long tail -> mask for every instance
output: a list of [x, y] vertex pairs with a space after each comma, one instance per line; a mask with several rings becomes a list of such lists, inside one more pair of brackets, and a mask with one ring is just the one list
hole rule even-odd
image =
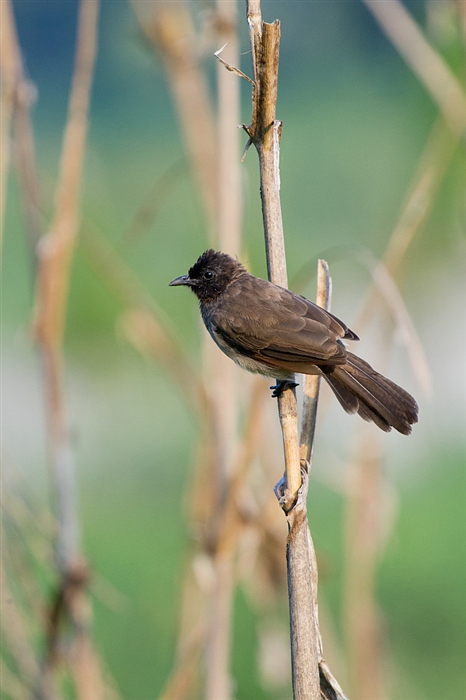
[[370, 365], [352, 353], [348, 353], [346, 364], [323, 369], [323, 376], [329, 384], [344, 409], [348, 413], [358, 413], [365, 421], [372, 421], [385, 432], [389, 432], [392, 427], [401, 433], [406, 435], [411, 433], [411, 426], [418, 421], [418, 405], [411, 395], [400, 387], [374, 370]]

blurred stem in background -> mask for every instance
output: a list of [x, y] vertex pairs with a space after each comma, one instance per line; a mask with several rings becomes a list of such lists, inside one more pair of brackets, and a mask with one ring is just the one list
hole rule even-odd
[[[25, 648], [33, 643], [20, 620], [19, 611], [16, 620], [9, 620], [23, 639], [21, 648], [16, 645], [18, 666], [22, 668], [28, 655], [30, 659], [24, 679], [32, 695], [45, 699], [60, 697], [64, 667], [68, 669], [73, 681], [76, 697], [88, 700], [101, 700], [106, 693], [99, 661], [91, 640], [91, 609], [87, 594], [88, 576], [87, 565], [81, 550], [74, 458], [70, 444], [63, 387], [63, 340], [71, 264], [79, 223], [80, 194], [91, 86], [96, 52], [99, 3], [93, 0], [79, 5], [75, 66], [70, 95], [68, 117], [64, 135], [59, 178], [56, 187], [55, 213], [48, 233], [41, 236], [39, 191], [35, 163], [35, 148], [29, 112], [32, 88], [25, 79], [10, 2], [2, 4], [6, 30], [2, 40], [2, 73], [6, 79], [8, 89], [5, 94], [7, 119], [2, 137], [2, 148], [8, 142], [10, 123], [13, 119], [18, 171], [25, 212], [30, 246], [37, 258], [36, 301], [34, 328], [42, 360], [50, 455], [52, 464], [51, 477], [57, 521], [55, 553], [58, 581], [42, 634], [46, 637], [46, 656], [40, 673], [33, 653]], [[63, 630], [65, 625], [71, 625], [72, 636], [67, 645], [63, 645]], [[2, 161], [2, 188], [6, 179], [6, 156]]]
[[[99, 4], [97, 0], [81, 2], [79, 7], [75, 65], [69, 101], [68, 117], [64, 133], [59, 175], [56, 187], [54, 215], [48, 231], [40, 240], [37, 248], [38, 262], [34, 330], [42, 357], [52, 470], [58, 525], [56, 559], [59, 575], [57, 591], [51, 605], [48, 635], [48, 644], [44, 675], [52, 687], [57, 670], [63, 662], [70, 667], [78, 697], [87, 700], [101, 700], [105, 691], [99, 662], [91, 640], [91, 610], [86, 590], [88, 585], [88, 568], [81, 550], [75, 465], [66, 412], [63, 382], [63, 341], [71, 266], [79, 224], [80, 196], [92, 80], [97, 47]], [[73, 630], [73, 642], [67, 654], [63, 655], [61, 637], [64, 623], [71, 623]]]
[[[211, 245], [237, 256], [240, 252], [242, 213], [238, 131], [239, 115], [239, 85], [237, 79], [219, 67], [217, 78], [218, 109], [214, 110], [209, 93], [207, 80], [200, 62], [199, 47], [202, 43], [194, 27], [190, 6], [166, 2], [158, 4], [156, 10], [141, 8], [140, 3], [134, 2], [133, 6], [144, 31], [162, 57], [176, 108], [189, 159], [192, 163], [205, 212]], [[205, 672], [205, 697], [209, 700], [231, 697], [230, 658], [232, 603], [233, 605], [235, 547], [224, 547], [216, 529], [227, 507], [239, 445], [239, 400], [237, 368], [222, 355], [204, 331], [204, 384], [209, 397], [208, 429], [201, 439], [201, 454], [198, 459], [195, 513], [201, 517], [205, 552], [212, 574], [208, 592], [198, 609], [205, 618], [198, 623], [204, 630], [207, 653]], [[217, 43], [228, 44], [227, 57], [234, 63], [239, 62], [236, 2], [225, 3], [219, 2], [211, 19], [213, 34]], [[193, 589], [191, 572], [187, 572], [186, 594], [188, 599], [182, 608], [188, 613], [198, 595]], [[186, 646], [185, 635], [191, 634], [182, 620], [182, 634], [179, 641], [180, 656]], [[165, 692], [167, 698], [178, 681], [179, 671]]]
[[[389, 312], [384, 334], [380, 339], [377, 355], [381, 360], [380, 366], [383, 372], [396, 329], [404, 345], [420, 390], [428, 397], [432, 392], [432, 383], [424, 352], [415, 332], [394, 281], [398, 275], [415, 237], [425, 224], [457, 147], [464, 140], [466, 125], [466, 99], [462, 87], [438, 52], [430, 45], [413, 18], [400, 2], [381, 3], [365, 0], [366, 5], [395, 46], [438, 104], [440, 114], [431, 131], [401, 214], [389, 240], [381, 263], [372, 263], [373, 283], [366, 295], [359, 314], [353, 325], [358, 334], [377, 315]], [[343, 596], [346, 633], [346, 646], [351, 691], [358, 700], [385, 700], [391, 696], [389, 666], [392, 661], [382, 615], [376, 600], [375, 583], [377, 568], [382, 556], [383, 548], [394, 523], [390, 489], [383, 475], [384, 454], [380, 435], [374, 434], [363, 424], [358, 429], [349, 472], [346, 535], [346, 559]]]

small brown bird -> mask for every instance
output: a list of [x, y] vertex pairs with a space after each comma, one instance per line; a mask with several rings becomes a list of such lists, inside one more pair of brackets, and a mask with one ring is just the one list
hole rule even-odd
[[412, 425], [418, 421], [418, 405], [409, 393], [377, 372], [366, 362], [348, 351], [343, 340], [358, 341], [358, 337], [342, 321], [305, 298], [277, 285], [253, 276], [237, 261], [224, 253], [207, 250], [190, 269], [188, 274], [173, 280], [169, 286], [188, 285], [198, 298], [203, 321], [212, 338], [223, 352], [246, 370], [276, 378], [278, 382], [273, 395], [277, 396], [286, 384], [293, 384], [293, 373], [322, 374], [347, 413], [358, 413], [365, 421], [372, 421], [386, 433], [393, 427], [402, 434], [410, 434]]

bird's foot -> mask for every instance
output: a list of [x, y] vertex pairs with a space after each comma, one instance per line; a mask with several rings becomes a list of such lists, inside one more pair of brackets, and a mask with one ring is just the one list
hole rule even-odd
[[287, 389], [292, 389], [297, 387], [298, 383], [288, 380], [279, 380], [276, 385], [270, 387], [273, 391], [272, 398], [279, 398], [283, 392]]

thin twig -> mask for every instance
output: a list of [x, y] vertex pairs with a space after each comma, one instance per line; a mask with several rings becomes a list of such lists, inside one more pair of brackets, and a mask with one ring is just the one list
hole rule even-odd
[[248, 76], [239, 69], [225, 61], [220, 55], [223, 51], [229, 44], [224, 44], [218, 51], [214, 52], [214, 55], [221, 64], [230, 72], [234, 73], [239, 76], [243, 78], [253, 85], [254, 85], [254, 81]]
[[433, 389], [432, 378], [427, 359], [419, 337], [401, 294], [395, 282], [382, 262], [378, 261], [368, 250], [359, 252], [358, 258], [370, 272], [375, 285], [388, 307], [398, 336], [407, 353], [413, 372], [418, 384], [426, 396], [431, 397]]
[[56, 195], [56, 209], [49, 231], [40, 243], [35, 316], [35, 330], [43, 361], [49, 425], [49, 434], [58, 517], [57, 565], [61, 574], [61, 579], [52, 605], [45, 676], [51, 678], [58, 655], [59, 623], [61, 618], [68, 617], [74, 625], [72, 651], [68, 660], [72, 670], [78, 697], [88, 700], [99, 700], [103, 692], [100, 665], [90, 639], [90, 609], [85, 588], [87, 583], [87, 568], [81, 553], [74, 462], [69, 440], [64, 398], [62, 369], [63, 359], [62, 348], [71, 264], [77, 235], [81, 185], [91, 87], [96, 52], [99, 5], [98, 0], [82, 0], [79, 10], [75, 66], [69, 102], [68, 122], [65, 129]]
[[[300, 441], [300, 453], [301, 465], [310, 469], [314, 439], [320, 383], [320, 375], [303, 375], [303, 412], [301, 424]], [[331, 292], [332, 284], [328, 268], [328, 263], [324, 260], [318, 260], [317, 287], [317, 294], [316, 303], [324, 309], [329, 310], [331, 305]]]
[[168, 371], [197, 414], [202, 420], [209, 411], [210, 400], [204, 381], [186, 353], [171, 321], [136, 275], [106, 239], [96, 226], [86, 221], [83, 225], [79, 241], [80, 245], [79, 249], [88, 264], [124, 308], [120, 326], [129, 340], [142, 354], [160, 362]]

